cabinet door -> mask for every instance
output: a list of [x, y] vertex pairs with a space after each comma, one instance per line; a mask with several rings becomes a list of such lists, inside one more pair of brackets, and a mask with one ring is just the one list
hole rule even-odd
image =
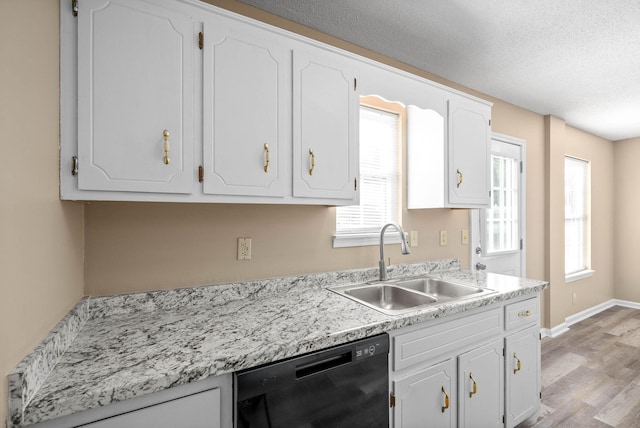
[[508, 428], [516, 425], [535, 413], [540, 405], [540, 350], [539, 327], [535, 326], [509, 336], [505, 339], [506, 403], [506, 421]]
[[191, 193], [193, 186], [193, 68], [194, 24], [191, 18], [178, 12], [138, 0], [82, 0], [78, 16], [78, 158], [79, 162], [78, 187], [84, 190], [102, 190], [179, 193]]
[[290, 168], [291, 114], [290, 110], [291, 86], [291, 54], [284, 41], [268, 31], [234, 20], [213, 16], [204, 23], [204, 142], [204, 193], [213, 194], [283, 196], [290, 185]]
[[464, 354], [458, 357], [459, 366], [458, 371], [459, 421], [459, 427], [481, 427], [485, 428], [503, 426], [504, 392], [503, 373], [504, 361], [502, 339]]
[[191, 428], [221, 428], [220, 389], [213, 389], [185, 397], [116, 416], [82, 426], [89, 428], [118, 428], [125, 427], [148, 428], [170, 428], [182, 426], [187, 426]]
[[455, 380], [456, 366], [456, 359], [450, 359], [393, 382], [393, 390], [397, 401], [393, 410], [393, 427], [398, 428], [407, 428], [427, 426], [432, 427], [456, 427], [456, 397], [455, 392], [456, 384]]
[[448, 195], [450, 206], [479, 207], [489, 207], [490, 199], [489, 195], [490, 187], [489, 163], [490, 159], [490, 128], [491, 108], [484, 104], [461, 97], [453, 97], [449, 101]]
[[310, 52], [294, 51], [293, 65], [293, 194], [297, 197], [343, 199], [347, 203], [357, 203], [357, 181], [359, 167], [358, 150], [358, 117], [359, 98], [357, 92], [355, 73], [339, 55], [318, 49]]

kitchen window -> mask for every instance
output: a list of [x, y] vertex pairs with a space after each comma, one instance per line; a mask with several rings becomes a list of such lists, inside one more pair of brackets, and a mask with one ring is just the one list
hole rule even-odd
[[[336, 208], [336, 232], [333, 243], [333, 247], [343, 247], [373, 245], [378, 245], [380, 228], [385, 224], [391, 221], [399, 223], [400, 211], [399, 189], [400, 175], [399, 171], [401, 131], [401, 113], [379, 106], [385, 103], [374, 97], [371, 102], [360, 106], [360, 204]], [[397, 233], [389, 234], [388, 242], [400, 242]]]
[[594, 273], [590, 268], [590, 188], [589, 163], [584, 160], [566, 156], [565, 163], [565, 281], [570, 282], [590, 276]]

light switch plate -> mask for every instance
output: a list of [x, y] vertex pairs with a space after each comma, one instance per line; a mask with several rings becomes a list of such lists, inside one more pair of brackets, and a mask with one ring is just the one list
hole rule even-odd
[[238, 238], [237, 243], [237, 260], [251, 260], [251, 238], [246, 237], [244, 238]]
[[445, 246], [449, 243], [448, 242], [447, 230], [441, 230], [440, 233], [440, 246]]
[[410, 231], [410, 246], [413, 247], [417, 247], [418, 245], [418, 231], [417, 231], [413, 230], [415, 231]]

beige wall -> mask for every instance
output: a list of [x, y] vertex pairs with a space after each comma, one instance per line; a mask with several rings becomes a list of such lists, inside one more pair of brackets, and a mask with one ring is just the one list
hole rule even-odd
[[[306, 206], [195, 204], [96, 203], [86, 206], [86, 293], [92, 295], [99, 295], [169, 288], [293, 274], [376, 266], [379, 257], [377, 247], [332, 249], [331, 238], [335, 230], [335, 208]], [[436, 246], [438, 230], [442, 228], [454, 231], [467, 226], [466, 211], [435, 210], [405, 215], [403, 223], [408, 229], [419, 231], [420, 246], [412, 249], [411, 255], [401, 256], [398, 245], [387, 246], [386, 253], [393, 264], [444, 257], [465, 256], [467, 247], [454, 240], [446, 247]], [[252, 260], [236, 260], [236, 238], [245, 236], [252, 237]]]
[[[614, 151], [616, 144], [566, 125], [565, 134], [566, 139], [565, 154], [589, 161], [591, 184], [591, 268], [594, 272], [592, 277], [569, 283], [561, 287], [556, 287], [560, 290], [554, 297], [553, 308], [560, 308], [557, 314], [563, 318], [616, 297], [614, 291], [614, 213], [618, 209], [615, 205], [614, 192]], [[575, 293], [575, 301], [572, 300]]]
[[[545, 168], [547, 172], [545, 184], [546, 190], [546, 257], [547, 277], [551, 284], [546, 316], [546, 324], [551, 327], [564, 323], [567, 317], [614, 298], [614, 201], [613, 186], [614, 164], [614, 143], [566, 125], [562, 119], [546, 115], [545, 120], [546, 133], [545, 137], [546, 153]], [[594, 276], [565, 284], [564, 274], [564, 159], [567, 155], [589, 161], [591, 182], [591, 267], [594, 271]]]
[[0, 426], [4, 426], [7, 410], [7, 384], [6, 375], [50, 330], [82, 297], [83, 229], [83, 206], [79, 204], [61, 203], [58, 198], [59, 90], [58, 1], [23, 0], [19, 1], [0, 0], [0, 128], [2, 132], [0, 144], [2, 159], [0, 173]]
[[640, 168], [638, 164], [640, 157], [640, 138], [615, 142], [615, 172], [614, 176], [615, 202], [615, 215], [614, 219], [615, 229], [614, 235], [615, 249], [615, 274], [614, 278], [616, 298], [633, 301], [640, 302], [640, 252], [637, 247], [640, 234], [640, 223], [639, 219], [640, 205], [639, 191], [640, 175]]

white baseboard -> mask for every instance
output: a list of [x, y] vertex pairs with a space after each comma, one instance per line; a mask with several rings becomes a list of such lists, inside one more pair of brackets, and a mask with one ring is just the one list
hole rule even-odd
[[559, 324], [551, 329], [543, 328], [541, 329], [541, 333], [543, 337], [549, 337], [553, 338], [558, 336], [568, 331], [570, 331], [566, 322]]
[[590, 317], [614, 306], [620, 306], [637, 309], [640, 309], [640, 303], [636, 302], [616, 299], [612, 299], [608, 301], [567, 317], [564, 322], [550, 329], [542, 328], [541, 333], [543, 337], [549, 337], [554, 338], [568, 331], [570, 326], [586, 319]]

